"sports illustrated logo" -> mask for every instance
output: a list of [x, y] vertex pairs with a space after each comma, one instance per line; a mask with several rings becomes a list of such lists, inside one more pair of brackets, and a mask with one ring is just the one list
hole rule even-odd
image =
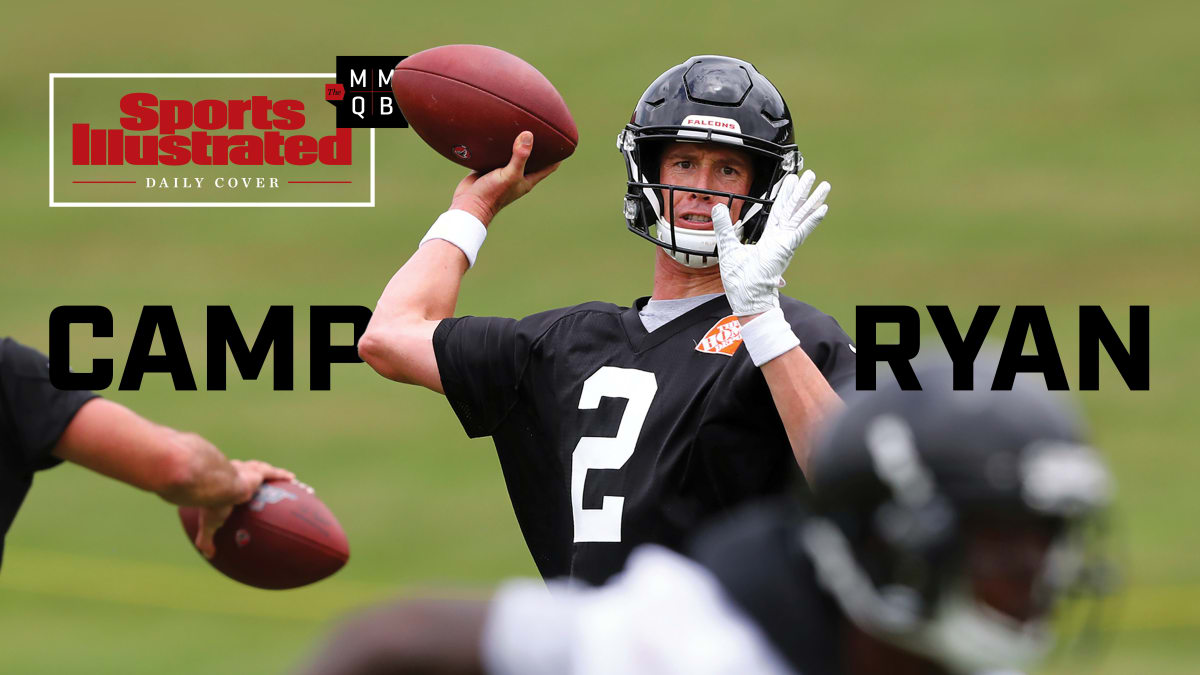
[[721, 354], [731, 357], [742, 343], [740, 323], [735, 315], [730, 315], [716, 323], [697, 344], [695, 348], [699, 352], [715, 354]]
[[[317, 162], [327, 165], [348, 165], [351, 159], [350, 129], [338, 129], [336, 133], [319, 139], [301, 134], [286, 136], [281, 132], [301, 129], [305, 125], [304, 103], [291, 99], [275, 101], [265, 96], [253, 96], [247, 100], [205, 100], [197, 101], [160, 99], [152, 93], [136, 92], [123, 95], [119, 101], [121, 129], [93, 129], [86, 123], [72, 125], [72, 162], [73, 166], [142, 165], [239, 165], [243, 166], [282, 165], [308, 165]], [[248, 131], [252, 129], [263, 132], [231, 135], [210, 134], [209, 131]], [[130, 132], [158, 132], [139, 136], [126, 135]], [[176, 133], [193, 128], [200, 129], [187, 134]]]
[[261, 512], [266, 506], [276, 504], [286, 500], [298, 500], [297, 496], [282, 488], [271, 484], [264, 483], [256, 493], [253, 499], [248, 506], [249, 509], [256, 512]]
[[459, 157], [463, 159], [468, 159], [472, 156], [469, 150], [465, 145], [457, 145], [452, 148], [453, 153]]
[[699, 115], [690, 115], [685, 118], [681, 124], [684, 126], [693, 126], [705, 128], [709, 128], [741, 134], [741, 129], [739, 123], [734, 119], [719, 117]]
[[374, 131], [357, 131], [335, 122], [335, 110], [319, 102], [338, 94], [312, 81], [332, 79], [333, 74], [279, 73], [58, 73], [50, 74], [49, 205], [53, 207], [374, 206]]

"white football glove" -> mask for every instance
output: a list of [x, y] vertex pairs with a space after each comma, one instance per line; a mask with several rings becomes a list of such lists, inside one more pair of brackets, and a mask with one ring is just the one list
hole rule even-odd
[[755, 245], [742, 244], [735, 234], [726, 204], [718, 204], [712, 208], [712, 219], [717, 242], [721, 277], [729, 303], [736, 316], [754, 315], [779, 307], [778, 288], [783, 285], [782, 276], [796, 250], [824, 218], [829, 208], [824, 202], [831, 188], [829, 183], [824, 181], [809, 195], [815, 180], [815, 173], [808, 169], [802, 176], [790, 175], [784, 179], [762, 235]]

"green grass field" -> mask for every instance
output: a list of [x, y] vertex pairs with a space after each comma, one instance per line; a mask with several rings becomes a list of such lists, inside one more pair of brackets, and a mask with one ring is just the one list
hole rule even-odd
[[[174, 305], [201, 392], [174, 392], [166, 376], [149, 376], [140, 392], [104, 392], [155, 420], [206, 435], [233, 457], [256, 457], [289, 467], [317, 489], [349, 532], [353, 559], [335, 578], [304, 590], [271, 593], [241, 587], [215, 573], [187, 546], [172, 507], [70, 465], [40, 475], [11, 532], [0, 582], [0, 671], [7, 673], [280, 673], [302, 659], [338, 616], [361, 604], [437, 587], [483, 591], [502, 577], [535, 574], [511, 513], [490, 440], [468, 441], [440, 396], [387, 382], [362, 365], [334, 367], [332, 392], [307, 392], [307, 311], [313, 304], [373, 304], [384, 284], [447, 202], [461, 172], [406, 131], [379, 132], [377, 206], [373, 209], [52, 209], [47, 206], [47, 74], [53, 72], [331, 72], [337, 54], [407, 54], [438, 44], [475, 41], [511, 50], [537, 66], [557, 85], [576, 117], [582, 145], [558, 173], [500, 217], [463, 289], [459, 313], [517, 316], [595, 298], [625, 304], [650, 290], [653, 247], [627, 234], [618, 211], [625, 177], [612, 141], [644, 87], [665, 68], [697, 53], [727, 53], [748, 59], [777, 84], [789, 101], [807, 165], [833, 184], [830, 216], [794, 261], [787, 291], [831, 313], [854, 335], [856, 304], [949, 304], [962, 324], [980, 303], [1004, 306], [991, 335], [1000, 340], [1014, 304], [1047, 305], [1071, 382], [1077, 384], [1076, 306], [1101, 303], [1123, 331], [1128, 304], [1151, 306], [1151, 390], [1130, 393], [1106, 361], [1099, 390], [1079, 397], [1120, 482], [1116, 523], [1128, 581], [1100, 661], [1067, 658], [1046, 669], [1054, 673], [1192, 673], [1200, 659], [1200, 548], [1195, 532], [1200, 358], [1193, 345], [1200, 330], [1199, 233], [1200, 93], [1192, 73], [1200, 55], [1193, 38], [1200, 11], [1192, 2], [1021, 2], [1004, 3], [664, 3], [642, 10], [632, 3], [547, 7], [517, 3], [373, 3], [367, 7], [302, 4], [204, 3], [168, 19], [160, 2], [11, 6], [3, 30], [0, 121], [5, 212], [0, 225], [0, 331], [45, 350], [50, 309], [62, 304], [102, 304], [115, 312], [115, 340], [74, 340], [80, 354], [115, 358], [119, 374], [142, 305]], [[204, 309], [229, 303], [248, 332], [272, 304], [296, 305], [296, 392], [272, 392], [269, 365], [258, 382], [242, 382], [231, 368], [229, 391], [204, 392]]]

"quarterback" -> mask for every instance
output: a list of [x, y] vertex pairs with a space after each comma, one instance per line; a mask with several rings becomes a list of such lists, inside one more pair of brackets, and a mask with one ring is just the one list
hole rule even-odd
[[829, 186], [801, 168], [790, 112], [778, 90], [748, 62], [722, 56], [697, 56], [666, 71], [647, 88], [617, 142], [627, 173], [624, 213], [629, 230], [656, 245], [652, 294], [623, 307], [596, 301], [518, 318], [453, 317], [461, 279], [474, 262], [494, 216], [557, 168], [523, 174], [534, 138], [526, 131], [515, 139], [510, 164], [484, 175], [470, 174], [456, 188], [450, 210], [438, 218], [415, 253], [387, 284], [359, 346], [360, 355], [379, 373], [396, 381], [422, 385], [446, 396], [470, 437], [493, 437], [518, 523], [543, 577], [569, 576], [598, 584], [619, 571], [632, 548], [646, 542], [677, 549], [699, 522], [749, 499], [784, 491], [807, 466], [812, 428], [842, 404], [836, 391], [855, 381], [853, 343], [832, 317], [777, 291], [795, 250], [826, 215]]

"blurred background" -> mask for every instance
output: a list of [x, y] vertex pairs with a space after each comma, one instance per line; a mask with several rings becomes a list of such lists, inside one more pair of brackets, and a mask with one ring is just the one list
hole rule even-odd
[[[165, 375], [148, 375], [139, 392], [103, 392], [154, 420], [204, 434], [232, 457], [260, 458], [295, 470], [334, 510], [350, 537], [353, 556], [346, 570], [308, 589], [274, 593], [242, 587], [212, 571], [186, 542], [174, 510], [151, 497], [68, 465], [40, 475], [10, 534], [0, 584], [0, 671], [16, 673], [282, 672], [302, 659], [339, 616], [360, 604], [434, 588], [486, 589], [502, 577], [536, 574], [512, 515], [490, 440], [469, 441], [441, 396], [385, 381], [363, 364], [334, 366], [332, 392], [307, 391], [308, 305], [373, 305], [385, 283], [447, 204], [462, 170], [429, 150], [410, 130], [381, 130], [377, 138], [377, 201], [374, 209], [52, 209], [47, 206], [47, 74], [53, 72], [333, 72], [336, 55], [409, 54], [441, 43], [484, 43], [511, 51], [539, 68], [558, 87], [575, 116], [582, 143], [560, 171], [500, 216], [462, 292], [458, 313], [518, 316], [593, 299], [627, 304], [650, 290], [653, 247], [627, 233], [619, 211], [625, 176], [613, 141], [642, 91], [661, 71], [697, 53], [726, 53], [752, 61], [786, 95], [807, 166], [832, 183], [831, 214], [793, 262], [787, 291], [835, 316], [855, 336], [855, 306], [869, 304], [948, 304], [964, 326], [980, 303], [1003, 306], [990, 337], [1002, 341], [1014, 304], [1046, 304], [1072, 387], [1078, 386], [1077, 306], [1100, 303], [1126, 340], [1129, 304], [1151, 306], [1151, 389], [1130, 393], [1105, 356], [1100, 390], [1077, 395], [1120, 483], [1114, 525], [1125, 564], [1126, 590], [1100, 635], [1106, 646], [1099, 660], [1069, 655], [1044, 669], [1051, 673], [1192, 673], [1200, 659], [1200, 551], [1195, 490], [1200, 318], [1197, 167], [1200, 163], [1200, 92], [1195, 76], [1200, 7], [1190, 2], [822, 3], [776, 2], [691, 2], [536, 5], [521, 3], [202, 3], [168, 17], [161, 2], [23, 3], [11, 6], [3, 30], [0, 121], [4, 215], [0, 223], [0, 332], [46, 350], [48, 313], [59, 304], [101, 304], [115, 313], [115, 339], [75, 339], [75, 364], [95, 356], [115, 359], [120, 374], [142, 305], [173, 305], [201, 391], [176, 393]], [[205, 306], [231, 304], [245, 333], [253, 333], [272, 304], [296, 305], [296, 392], [272, 392], [270, 363], [258, 381], [243, 382], [231, 366], [228, 391], [205, 392]], [[940, 344], [925, 314], [925, 343]]]

